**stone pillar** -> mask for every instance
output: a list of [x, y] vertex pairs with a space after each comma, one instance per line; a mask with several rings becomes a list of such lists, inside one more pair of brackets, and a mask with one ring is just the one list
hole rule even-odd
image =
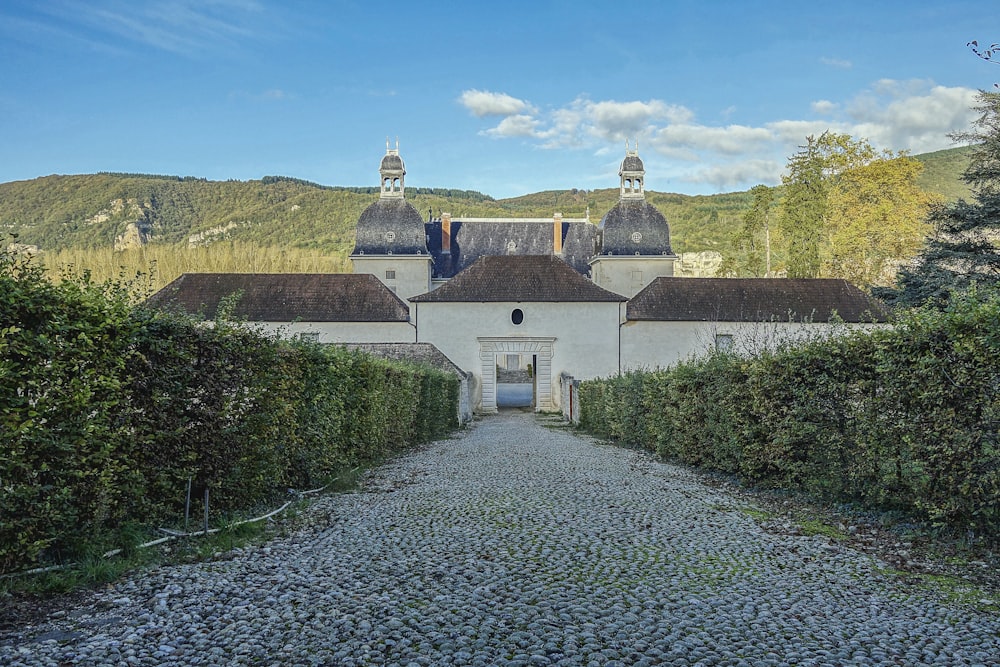
[[491, 345], [481, 346], [480, 353], [481, 365], [480, 412], [489, 414], [497, 412], [496, 361], [496, 354]]

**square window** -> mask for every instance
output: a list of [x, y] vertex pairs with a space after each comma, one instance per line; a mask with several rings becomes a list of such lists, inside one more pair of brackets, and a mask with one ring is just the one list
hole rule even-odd
[[716, 334], [715, 339], [715, 347], [718, 352], [728, 352], [732, 350], [734, 345], [734, 339], [732, 334]]
[[395, 280], [396, 278], [396, 274], [395, 270], [386, 270], [385, 273], [385, 278], [388, 280]]

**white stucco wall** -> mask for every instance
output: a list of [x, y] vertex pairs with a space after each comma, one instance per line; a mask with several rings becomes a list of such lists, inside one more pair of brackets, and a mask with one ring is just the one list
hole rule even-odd
[[[414, 256], [410, 255], [384, 255], [360, 256], [356, 255], [351, 257], [354, 273], [371, 273], [393, 291], [400, 299], [405, 300], [413, 296], [431, 291], [431, 276], [432, 260], [429, 255]], [[395, 272], [395, 278], [387, 278], [387, 272]]]
[[667, 256], [637, 256], [615, 255], [613, 256], [599, 256], [590, 262], [593, 282], [603, 288], [630, 298], [658, 277], [673, 277], [675, 258]]
[[622, 326], [622, 370], [670, 366], [693, 357], [702, 356], [715, 349], [718, 335], [731, 337], [733, 351], [742, 354], [750, 354], [774, 348], [779, 343], [805, 340], [844, 333], [861, 328], [870, 328], [883, 325], [859, 324], [790, 323], [786, 322], [764, 323], [732, 322], [666, 322], [632, 321]]
[[[477, 411], [482, 409], [483, 367], [496, 363], [481, 358], [481, 349], [502, 345], [504, 341], [527, 341], [539, 346], [551, 345], [549, 377], [552, 398], [548, 404], [535, 406], [540, 410], [558, 410], [560, 401], [558, 379], [562, 372], [581, 379], [610, 375], [618, 371], [618, 327], [625, 303], [519, 303], [511, 302], [489, 303], [429, 303], [410, 303], [411, 315], [417, 322], [418, 342], [432, 343], [461, 368], [473, 374], [473, 400]], [[520, 325], [513, 324], [511, 316], [514, 309], [521, 309], [524, 319]]]
[[285, 338], [294, 338], [303, 335], [311, 337], [316, 333], [315, 343], [372, 343], [376, 342], [393, 343], [415, 343], [415, 328], [407, 322], [296, 322], [292, 323], [264, 322], [254, 322], [263, 331], [270, 334], [277, 334]]

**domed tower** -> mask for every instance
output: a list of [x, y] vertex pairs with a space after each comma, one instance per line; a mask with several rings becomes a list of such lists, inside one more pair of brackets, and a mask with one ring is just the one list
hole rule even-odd
[[383, 158], [380, 165], [381, 185], [381, 191], [380, 198], [404, 198], [404, 191], [405, 165], [399, 154], [398, 141], [395, 149], [391, 149], [387, 139], [386, 146], [386, 154]]
[[405, 166], [398, 150], [398, 141], [394, 150], [386, 142], [386, 154], [382, 159], [379, 170], [381, 182], [379, 199], [364, 210], [359, 218], [356, 229], [356, 243], [351, 256], [355, 273], [372, 273], [403, 299], [429, 291], [432, 260], [427, 248], [424, 222], [414, 206], [405, 200], [404, 191]]
[[619, 169], [620, 183], [620, 198], [616, 206], [606, 213], [600, 222], [597, 253], [590, 262], [592, 280], [603, 288], [631, 297], [657, 277], [673, 275], [673, 265], [676, 258], [671, 249], [668, 224], [663, 214], [645, 200], [644, 180], [645, 174], [644, 164], [638, 154], [638, 141], [632, 149], [626, 141], [626, 154]]

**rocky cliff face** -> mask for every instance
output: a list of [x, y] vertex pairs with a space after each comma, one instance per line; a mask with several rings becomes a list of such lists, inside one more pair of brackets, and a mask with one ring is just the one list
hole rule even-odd
[[133, 198], [123, 199], [119, 198], [111, 201], [108, 207], [100, 211], [86, 221], [88, 225], [93, 225], [111, 222], [115, 222], [119, 226], [124, 225], [124, 231], [116, 236], [114, 240], [114, 248], [118, 251], [142, 246], [147, 244], [152, 236], [151, 208], [149, 202], [141, 202]]
[[142, 225], [138, 222], [131, 222], [126, 225], [124, 232], [116, 237], [114, 243], [114, 250], [119, 251], [141, 247], [147, 244], [150, 240], [152, 235], [151, 230], [149, 225]]
[[678, 277], [715, 277], [723, 259], [722, 253], [714, 251], [681, 253], [678, 260], [674, 266], [674, 275]]

